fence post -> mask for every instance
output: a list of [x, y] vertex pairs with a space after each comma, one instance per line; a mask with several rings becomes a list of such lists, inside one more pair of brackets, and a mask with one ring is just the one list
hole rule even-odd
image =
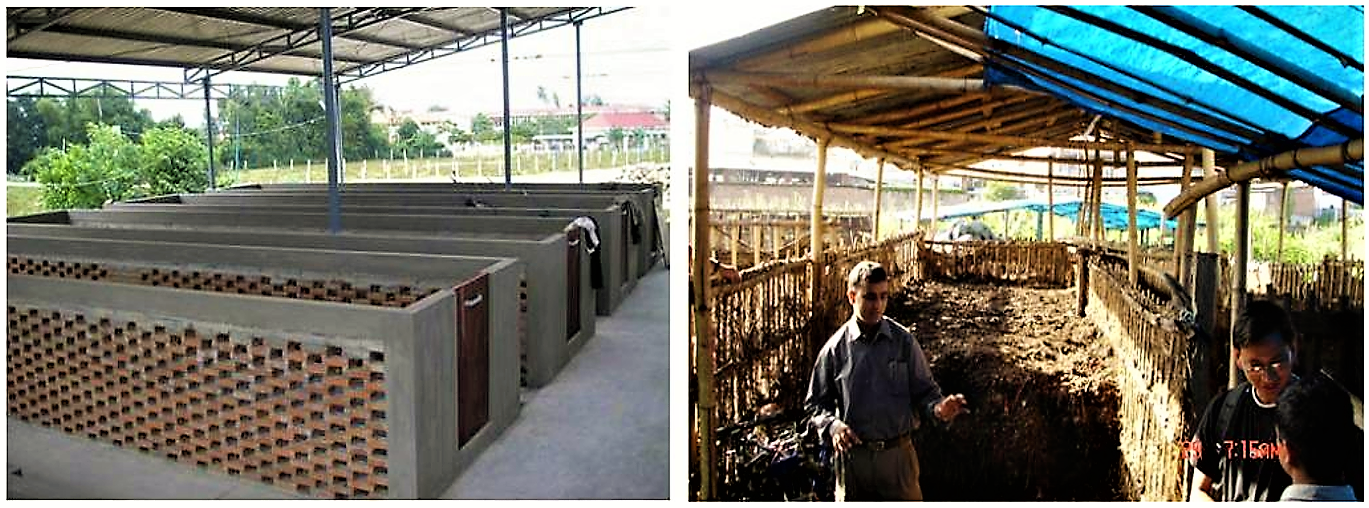
[[1086, 310], [1088, 299], [1089, 273], [1088, 266], [1088, 261], [1089, 249], [1080, 247], [1077, 251], [1077, 268], [1078, 272], [1077, 277], [1078, 282], [1077, 305], [1077, 317], [1086, 317]]

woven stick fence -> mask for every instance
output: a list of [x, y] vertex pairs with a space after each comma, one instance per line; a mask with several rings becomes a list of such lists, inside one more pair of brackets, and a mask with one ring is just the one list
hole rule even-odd
[[1053, 242], [1001, 241], [946, 242], [938, 241], [925, 241], [921, 250], [921, 277], [958, 281], [969, 281], [1003, 283], [1040, 287], [1069, 287], [1073, 282], [1073, 273], [1071, 257], [1065, 244]]
[[1274, 263], [1270, 265], [1271, 282], [1265, 290], [1268, 295], [1287, 299], [1291, 305], [1291, 310], [1303, 311], [1332, 310], [1347, 307], [1353, 309], [1364, 309], [1364, 261], [1348, 261], [1326, 260], [1316, 264], [1290, 264]]
[[1123, 492], [1129, 499], [1147, 501], [1182, 501], [1185, 481], [1185, 458], [1188, 450], [1183, 443], [1190, 435], [1194, 417], [1189, 389], [1191, 347], [1196, 347], [1191, 325], [1183, 324], [1161, 295], [1129, 287], [1126, 263], [1096, 255], [1089, 260], [1089, 315], [1111, 342], [1115, 355], [1119, 400], [1120, 442], [1123, 459]]
[[[857, 249], [828, 251], [820, 292], [821, 304], [815, 308], [810, 294], [811, 262], [805, 259], [767, 262], [742, 271], [742, 282], [715, 286], [711, 314], [715, 337], [715, 422], [721, 427], [754, 419], [754, 413], [762, 404], [777, 403], [790, 410], [801, 408], [817, 353], [827, 336], [835, 330], [834, 315], [849, 315], [849, 304], [845, 302], [845, 275], [856, 262], [867, 258], [886, 264], [896, 288], [911, 277], [919, 234], [914, 233], [896, 237]], [[723, 454], [718, 459], [718, 478], [725, 483], [733, 481], [740, 470], [739, 458]]]
[[[739, 270], [772, 261], [805, 258], [811, 246], [810, 240], [811, 222], [801, 220], [753, 219], [724, 219], [710, 222], [711, 239], [714, 255], [722, 262], [734, 265]], [[837, 225], [836, 221], [828, 221], [824, 231], [824, 241], [829, 245], [844, 248], [852, 244], [851, 240]]]

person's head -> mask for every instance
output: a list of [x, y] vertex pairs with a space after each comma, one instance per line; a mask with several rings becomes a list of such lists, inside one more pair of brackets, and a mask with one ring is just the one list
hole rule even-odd
[[1277, 410], [1278, 452], [1281, 465], [1294, 478], [1302, 477], [1315, 484], [1330, 485], [1342, 484], [1347, 450], [1358, 443], [1351, 443], [1352, 407], [1349, 399], [1342, 389], [1320, 373], [1290, 384], [1279, 397]]
[[1267, 402], [1274, 401], [1291, 380], [1294, 357], [1294, 346], [1297, 336], [1288, 313], [1275, 302], [1264, 300], [1256, 300], [1248, 303], [1243, 313], [1238, 317], [1233, 335], [1233, 359], [1243, 371], [1261, 400]]
[[878, 323], [883, 316], [890, 294], [890, 285], [888, 275], [883, 266], [871, 261], [862, 261], [855, 266], [848, 275], [848, 299], [853, 307], [853, 311], [860, 321], [869, 324]]

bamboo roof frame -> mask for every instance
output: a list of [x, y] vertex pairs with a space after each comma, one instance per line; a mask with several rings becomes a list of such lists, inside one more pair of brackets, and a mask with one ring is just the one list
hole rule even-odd
[[[1027, 156], [1021, 152], [1040, 147], [1109, 152], [1132, 149], [1158, 154], [1176, 162], [1137, 162], [1141, 185], [1178, 183], [1172, 169], [1181, 165], [1185, 154], [1198, 154], [1198, 146], [1157, 142], [1149, 130], [1120, 121], [1110, 122], [1111, 128], [1089, 129], [1087, 119], [1097, 116], [1047, 94], [1006, 86], [984, 86], [982, 63], [966, 57], [965, 52], [983, 54], [987, 36], [971, 25], [982, 22], [985, 16], [971, 7], [865, 7], [858, 11], [856, 7], [835, 7], [727, 42], [745, 47], [729, 55], [712, 47], [691, 51], [691, 97], [703, 86], [711, 89], [711, 104], [766, 126], [789, 128], [808, 138], [847, 148], [869, 159], [882, 159], [899, 169], [1008, 182], [1043, 183], [1054, 179], [1064, 186], [1082, 185], [1061, 176], [973, 167], [984, 161], [998, 160], [1028, 163], [1087, 163], [1087, 159]], [[905, 53], [929, 56], [916, 61], [932, 61], [931, 66], [891, 70], [887, 61], [899, 61]], [[837, 72], [823, 69], [836, 55], [856, 55]], [[1243, 125], [1223, 124], [1254, 136], [1262, 134]], [[1147, 171], [1170, 167], [1170, 176], [1148, 176]], [[1109, 179], [1104, 186], [1126, 184]]]

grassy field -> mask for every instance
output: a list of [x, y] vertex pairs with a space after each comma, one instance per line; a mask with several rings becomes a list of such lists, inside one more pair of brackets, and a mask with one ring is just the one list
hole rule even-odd
[[[344, 180], [350, 182], [384, 180], [401, 180], [421, 178], [442, 178], [450, 175], [454, 169], [461, 177], [486, 176], [493, 181], [502, 181], [502, 152], [479, 157], [463, 155], [452, 158], [346, 161]], [[235, 170], [219, 166], [219, 186], [241, 183], [321, 183], [327, 181], [326, 161], [287, 161], [269, 167]], [[547, 173], [555, 171], [569, 172], [577, 168], [574, 153], [514, 153], [513, 172], [515, 176]], [[653, 150], [641, 152], [605, 151], [587, 152], [585, 156], [585, 170], [615, 168], [642, 162], [665, 163], [669, 161], [669, 152], [662, 146]], [[41, 201], [42, 189], [37, 184], [8, 182], [6, 186], [7, 217], [30, 214], [46, 210]]]
[[[412, 159], [374, 159], [344, 162], [344, 181], [430, 178], [449, 176], [454, 172], [462, 177], [485, 176], [496, 180], [502, 177], [503, 153], [471, 154], [459, 154], [455, 157]], [[278, 161], [271, 166], [239, 170], [226, 169], [220, 171], [226, 176], [230, 174], [234, 183], [310, 183], [327, 182], [326, 161], [299, 160], [295, 161]], [[517, 175], [529, 175], [560, 171], [571, 171], [577, 168], [575, 153], [522, 153], [513, 153], [512, 174]], [[589, 170], [618, 167], [641, 162], [669, 162], [669, 153], [664, 146], [644, 152], [602, 151], [586, 152], [584, 169]]]
[[37, 213], [46, 210], [41, 201], [42, 195], [42, 188], [36, 185], [6, 183], [6, 195], [7, 217]]

